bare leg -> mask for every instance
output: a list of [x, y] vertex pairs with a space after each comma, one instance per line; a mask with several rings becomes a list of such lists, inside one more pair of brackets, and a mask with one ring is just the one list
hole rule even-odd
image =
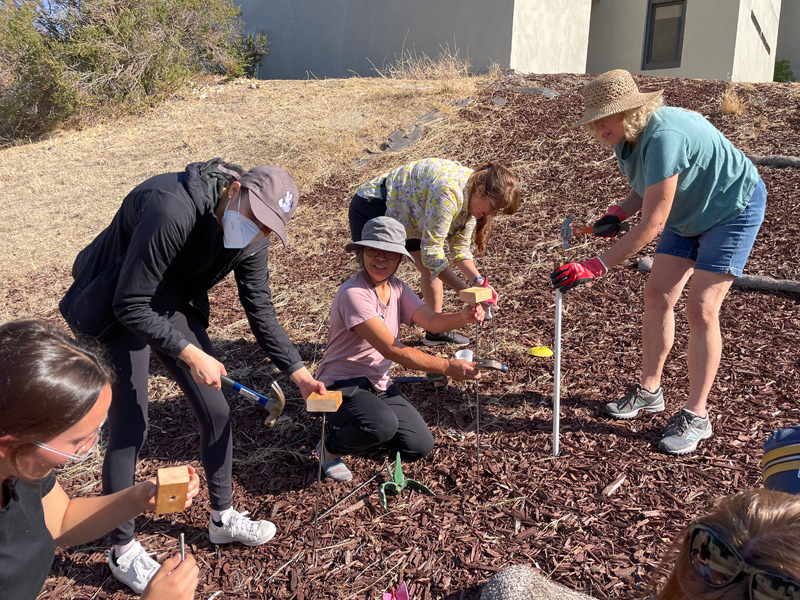
[[719, 321], [721, 305], [734, 279], [734, 275], [698, 270], [694, 274], [690, 285], [687, 306], [687, 318], [689, 323], [688, 366], [690, 385], [690, 394], [684, 407], [701, 417], [705, 417], [707, 398], [714, 381], [721, 357], [722, 343]]
[[642, 330], [643, 352], [641, 385], [648, 391], [655, 391], [661, 384], [661, 377], [667, 356], [674, 342], [675, 324], [673, 311], [682, 291], [693, 271], [694, 262], [688, 259], [657, 253], [654, 258], [652, 271], [645, 288], [645, 309]]
[[421, 274], [421, 285], [423, 293], [423, 299], [426, 305], [436, 312], [441, 314], [443, 305], [443, 284], [440, 278], [431, 279], [431, 272], [422, 264], [421, 255], [421, 251], [412, 251], [411, 254], [417, 269]]

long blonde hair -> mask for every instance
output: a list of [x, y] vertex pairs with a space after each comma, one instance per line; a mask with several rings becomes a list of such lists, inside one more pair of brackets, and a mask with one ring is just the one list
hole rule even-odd
[[[713, 512], [697, 520], [723, 535], [726, 539], [751, 566], [783, 573], [800, 580], [800, 496], [764, 489], [751, 489], [723, 498]], [[651, 581], [654, 590], [659, 579], [667, 578], [666, 583], [657, 596], [657, 600], [720, 600], [730, 598], [748, 598], [749, 577], [743, 577], [722, 588], [711, 588], [695, 576], [689, 562], [688, 527], [672, 545], [658, 567]]]

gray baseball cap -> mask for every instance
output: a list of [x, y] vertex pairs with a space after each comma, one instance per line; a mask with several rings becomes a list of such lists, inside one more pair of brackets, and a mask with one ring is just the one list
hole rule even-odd
[[290, 175], [280, 167], [273, 165], [262, 165], [254, 168], [243, 175], [239, 180], [243, 190], [249, 197], [251, 209], [254, 215], [260, 222], [278, 235], [284, 246], [287, 246], [287, 238], [286, 225], [297, 209], [299, 198], [299, 192]]
[[356, 250], [359, 246], [372, 248], [397, 253], [412, 259], [405, 246], [406, 234], [404, 226], [392, 217], [380, 216], [367, 221], [363, 226], [362, 235], [362, 240], [348, 243], [345, 247], [346, 252]]

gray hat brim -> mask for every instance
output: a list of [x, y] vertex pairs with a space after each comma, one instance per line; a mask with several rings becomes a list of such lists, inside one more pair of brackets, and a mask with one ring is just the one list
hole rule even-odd
[[363, 241], [351, 242], [345, 246], [345, 251], [354, 251], [359, 247], [368, 247], [389, 252], [400, 254], [412, 260], [414, 260], [404, 245], [393, 244], [393, 243], [374, 240], [361, 240]]

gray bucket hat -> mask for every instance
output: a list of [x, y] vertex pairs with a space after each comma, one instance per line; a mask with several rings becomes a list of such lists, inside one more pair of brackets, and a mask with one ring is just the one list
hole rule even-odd
[[406, 233], [404, 226], [392, 217], [380, 216], [367, 221], [362, 228], [362, 241], [350, 242], [345, 247], [345, 251], [352, 251], [360, 247], [368, 247], [396, 253], [412, 258], [405, 247]]
[[280, 167], [273, 165], [262, 165], [254, 168], [243, 175], [239, 180], [244, 192], [248, 194], [252, 211], [257, 220], [277, 234], [284, 246], [287, 246], [287, 236], [286, 225], [297, 209], [299, 198], [299, 192], [290, 175]]

